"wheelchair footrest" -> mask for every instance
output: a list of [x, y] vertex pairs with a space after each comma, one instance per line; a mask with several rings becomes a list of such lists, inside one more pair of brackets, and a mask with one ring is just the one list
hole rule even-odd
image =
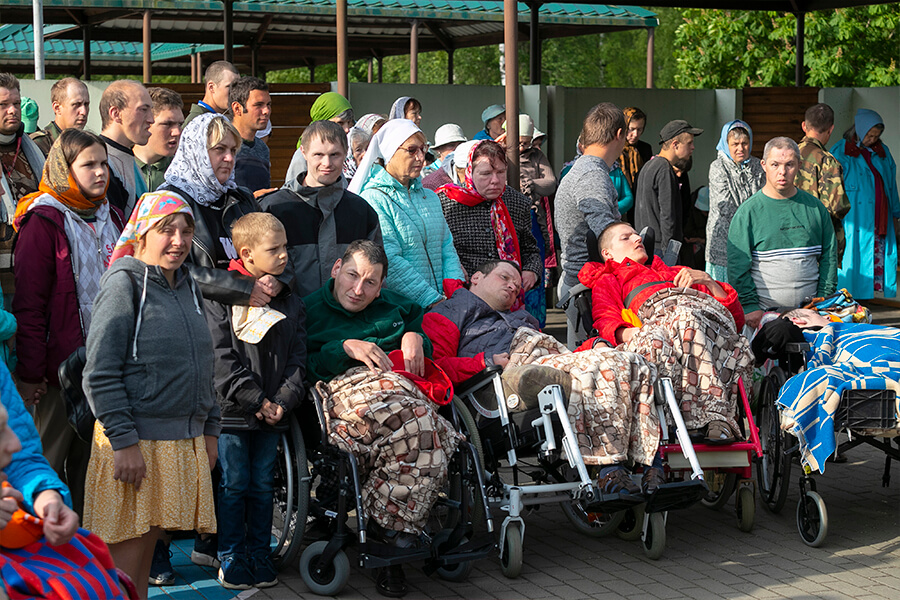
[[598, 497], [595, 501], [586, 504], [585, 510], [589, 512], [597, 512], [612, 513], [617, 512], [631, 508], [644, 502], [645, 498], [641, 495], [622, 493], [608, 494], [600, 493]]
[[646, 513], [662, 512], [687, 508], [694, 504], [704, 497], [709, 491], [705, 482], [701, 480], [691, 480], [664, 484], [648, 497], [645, 509]]
[[400, 548], [379, 542], [367, 542], [359, 545], [359, 556], [366, 568], [378, 568], [418, 561], [425, 561], [431, 559], [431, 550], [427, 548]]

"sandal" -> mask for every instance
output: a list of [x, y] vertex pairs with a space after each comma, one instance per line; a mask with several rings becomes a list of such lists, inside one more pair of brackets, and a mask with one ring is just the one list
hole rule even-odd
[[635, 484], [624, 468], [619, 467], [611, 470], [604, 476], [598, 480], [598, 488], [602, 494], [616, 494], [639, 495], [641, 492], [640, 488]]
[[405, 596], [408, 591], [408, 587], [402, 566], [395, 565], [380, 569], [376, 577], [376, 587], [379, 593], [384, 596], [394, 598], [399, 598]]
[[662, 485], [666, 484], [666, 480], [665, 475], [662, 469], [655, 467], [646, 467], [643, 474], [641, 485], [644, 495], [650, 496], [657, 491]]
[[734, 442], [735, 438], [728, 424], [723, 421], [711, 421], [707, 427], [707, 434], [705, 440], [707, 444], [726, 444]]

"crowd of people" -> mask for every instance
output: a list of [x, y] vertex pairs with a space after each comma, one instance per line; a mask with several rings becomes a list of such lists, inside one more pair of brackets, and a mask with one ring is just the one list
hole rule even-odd
[[[777, 136], [755, 158], [751, 126], [739, 119], [723, 124], [706, 190], [693, 191], [688, 175], [700, 130], [682, 119], [660, 124], [657, 149], [641, 139], [651, 118], [638, 108], [599, 103], [585, 116], [575, 158], [557, 173], [540, 147], [546, 138], [529, 115], [507, 115], [503, 104], [486, 107], [472, 139], [454, 122], [440, 125], [430, 145], [420, 125], [425, 107], [415, 97], [399, 97], [386, 113], [355, 117], [350, 101], [332, 91], [317, 98], [281, 188], [273, 188], [269, 148], [271, 97], [266, 83], [221, 60], [206, 69], [204, 97], [186, 114], [179, 94], [126, 79], [110, 83], [99, 100], [101, 134], [85, 130], [92, 99], [83, 81], [63, 78], [52, 86], [53, 121], [29, 135], [24, 132], [19, 81], [0, 72], [0, 284], [3, 289], [0, 433], [0, 480], [0, 530], [21, 510], [39, 519], [49, 545], [71, 544], [80, 523], [106, 543], [95, 554], [113, 578], [112, 562], [132, 578], [141, 598], [150, 585], [172, 584], [167, 531], [195, 531], [193, 562], [217, 567], [220, 584], [234, 590], [278, 584], [270, 553], [276, 446], [289, 416], [318, 389], [332, 442], [365, 459], [363, 497], [373, 538], [403, 547], [422, 543], [420, 535], [461, 436], [437, 411], [437, 400], [412, 383], [437, 363], [455, 384], [494, 364], [503, 367], [504, 388], [516, 391], [526, 409], [543, 383], [565, 388], [579, 447], [604, 493], [646, 497], [664, 482], [651, 384], [659, 374], [674, 379], [687, 426], [717, 444], [741, 435], [735, 418], [738, 383], [749, 376], [753, 358], [744, 332], [757, 326], [764, 311], [796, 306], [845, 286], [856, 299], [896, 295], [898, 194], [895, 162], [880, 139], [885, 123], [875, 111], [861, 109], [841, 141], [826, 150], [835, 123], [832, 108], [820, 103], [806, 111], [801, 142]], [[83, 392], [97, 421], [87, 442], [70, 427], [58, 367], [86, 346]], [[592, 331], [585, 331], [572, 302], [566, 310], [566, 344], [541, 333], [557, 276], [559, 297], [580, 282], [592, 289]], [[377, 588], [388, 597], [405, 594], [401, 567], [381, 569]], [[519, 189], [508, 184], [507, 147], [518, 144]], [[662, 261], [671, 242], [682, 243], [677, 267]], [[519, 140], [506, 139], [506, 118], [518, 118]], [[644, 467], [641, 487], [628, 476], [628, 462]], [[653, 230], [654, 247], [646, 246], [641, 230]]]

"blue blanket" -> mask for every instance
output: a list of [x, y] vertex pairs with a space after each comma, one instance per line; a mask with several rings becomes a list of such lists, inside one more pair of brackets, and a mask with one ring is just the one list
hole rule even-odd
[[[860, 323], [836, 323], [816, 331], [804, 331], [804, 335], [810, 343], [811, 349], [807, 357], [807, 370], [791, 378], [781, 389], [777, 402], [778, 407], [782, 412], [782, 427], [799, 439], [803, 464], [824, 473], [825, 459], [836, 451], [835, 414], [843, 391], [855, 389], [890, 389], [898, 393], [898, 399], [895, 403], [895, 415], [900, 413], [900, 329]], [[895, 427], [885, 430], [867, 430], [858, 434], [894, 436], [900, 435], [900, 426], [895, 422]]]

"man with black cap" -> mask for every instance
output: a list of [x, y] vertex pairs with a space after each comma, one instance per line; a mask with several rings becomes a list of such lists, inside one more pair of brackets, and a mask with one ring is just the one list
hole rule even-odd
[[639, 173], [635, 198], [635, 228], [639, 231], [648, 226], [655, 230], [656, 240], [655, 253], [663, 256], [670, 240], [683, 241], [683, 209], [678, 180], [674, 168], [684, 171], [694, 150], [694, 137], [703, 133], [702, 129], [692, 127], [686, 120], [675, 120], [666, 124], [660, 132], [660, 142], [662, 146], [659, 154], [650, 160]]
[[475, 134], [472, 139], [475, 140], [494, 140], [501, 135], [504, 131], [502, 126], [506, 119], [505, 105], [499, 104], [488, 106], [482, 113], [481, 118], [484, 125], [484, 129]]

